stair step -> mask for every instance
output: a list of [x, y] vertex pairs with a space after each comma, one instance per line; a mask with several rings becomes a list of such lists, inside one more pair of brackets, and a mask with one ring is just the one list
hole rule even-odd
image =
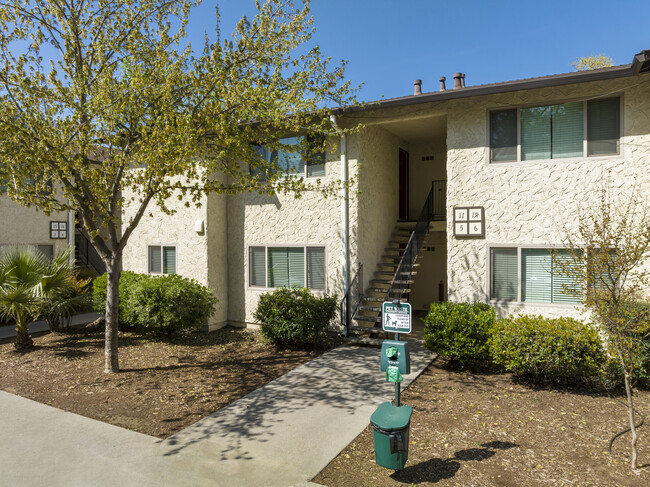
[[344, 342], [349, 344], [369, 346], [378, 347], [382, 347], [383, 340], [381, 339], [356, 336], [352, 335], [348, 335], [348, 336], [344, 338]]
[[[365, 291], [367, 292], [370, 292], [385, 293], [388, 291], [388, 287], [384, 288], [369, 288]], [[406, 292], [411, 292], [410, 288], [403, 291]], [[372, 298], [372, 296], [367, 296], [364, 298]], [[396, 293], [398, 291], [392, 291], [392, 293]]]
[[[379, 276], [380, 275], [390, 276], [394, 276], [396, 272], [392, 271], [375, 271], [375, 275]], [[417, 275], [417, 271], [414, 271], [410, 273], [408, 272], [400, 272], [399, 275], [402, 276]]]
[[381, 316], [371, 316], [357, 315], [352, 319], [359, 321], [373, 322], [377, 323], [381, 323]]
[[366, 311], [381, 312], [383, 308], [374, 306], [361, 305], [358, 309], [361, 311]]
[[377, 326], [378, 325], [368, 326], [356, 325], [352, 325], [348, 327], [348, 333], [358, 334], [359, 333], [374, 333], [383, 332], [381, 325]]
[[[386, 296], [385, 297], [385, 292], [384, 295], [375, 297], [366, 297], [365, 296], [364, 301], [373, 302], [383, 302]], [[406, 298], [401, 298], [400, 300], [403, 302], [407, 302]], [[408, 294], [406, 291], [404, 294]]]
[[[371, 283], [390, 284], [393, 282], [392, 279], [374, 279], [370, 281]], [[397, 284], [412, 284], [415, 282], [412, 280], [395, 280], [394, 283]]]

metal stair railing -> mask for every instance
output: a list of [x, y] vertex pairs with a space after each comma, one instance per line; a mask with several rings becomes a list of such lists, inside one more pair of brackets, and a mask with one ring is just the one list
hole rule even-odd
[[392, 279], [385, 297], [385, 301], [402, 298], [412, 278], [414, 264], [423, 243], [426, 235], [429, 231], [429, 227], [430, 223], [433, 219], [437, 205], [435, 199], [439, 190], [436, 186], [437, 181], [434, 181], [421, 212], [415, 228], [410, 237], [398, 266]]
[[352, 317], [354, 317], [364, 297], [363, 290], [363, 264], [359, 262], [357, 272], [348, 287], [340, 304], [341, 323], [343, 324], [343, 335], [347, 336], [349, 327], [351, 323]]

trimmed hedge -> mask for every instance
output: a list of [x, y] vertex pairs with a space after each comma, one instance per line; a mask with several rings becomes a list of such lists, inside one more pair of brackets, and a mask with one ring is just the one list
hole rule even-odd
[[[163, 334], [172, 334], [179, 331], [199, 328], [206, 325], [209, 318], [213, 313], [218, 300], [214, 297], [211, 290], [194, 280], [175, 275], [157, 276], [126, 271], [121, 274], [119, 294], [119, 326]], [[95, 310], [105, 314], [107, 277], [105, 273], [93, 281], [93, 299]]]
[[487, 343], [490, 336], [490, 330], [496, 319], [496, 314], [494, 309], [486, 303], [459, 303], [444, 302], [432, 304], [429, 312], [424, 320], [425, 326], [424, 344], [426, 348], [442, 356], [448, 357], [462, 368], [479, 369], [490, 364], [490, 356]]
[[490, 352], [495, 363], [516, 374], [537, 383], [554, 383], [569, 384], [583, 382], [587, 379], [599, 375], [606, 360], [603, 344], [596, 329], [577, 320], [570, 318], [547, 319], [541, 316], [520, 315], [495, 322], [492, 331], [492, 336], [489, 342]]
[[325, 338], [328, 327], [335, 315], [337, 307], [337, 296], [314, 296], [308, 288], [293, 288], [280, 288], [261, 296], [254, 314], [255, 319], [260, 325], [260, 330], [264, 338], [279, 347], [299, 347], [319, 345]]

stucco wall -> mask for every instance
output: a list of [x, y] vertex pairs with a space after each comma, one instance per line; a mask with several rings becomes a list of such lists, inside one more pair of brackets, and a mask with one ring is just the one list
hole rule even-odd
[[355, 262], [364, 263], [364, 289], [368, 286], [387, 245], [398, 219], [399, 167], [399, 148], [409, 150], [408, 144], [380, 127], [371, 126], [364, 129], [358, 136], [358, 151], [355, 155], [358, 159], [361, 167], [359, 177], [359, 193], [357, 202], [352, 201], [351, 205], [356, 207], [359, 218], [357, 231], [352, 230], [355, 241], [353, 256], [353, 269], [357, 268]]
[[[50, 239], [50, 221], [68, 221], [68, 212], [55, 212], [48, 216], [33, 207], [29, 208], [24, 207], [13, 201], [7, 195], [0, 195], [0, 246], [9, 245], [52, 245], [54, 253], [68, 249], [68, 239]], [[74, 235], [74, 227], [71, 234]]]
[[[449, 106], [447, 143], [448, 149], [448, 222], [447, 226], [449, 295], [452, 301], [471, 300], [486, 301], [488, 297], [488, 247], [507, 244], [552, 246], [561, 245], [565, 229], [575, 229], [578, 214], [584, 209], [597, 204], [603, 180], [614, 193], [622, 191], [634, 191], [646, 196], [650, 193], [650, 124], [648, 116], [650, 109], [648, 76], [606, 81], [457, 100]], [[623, 93], [623, 127], [620, 156], [492, 164], [488, 162], [487, 135], [487, 110], [522, 105], [550, 104], [601, 96], [611, 96]], [[453, 206], [485, 206], [486, 239], [460, 240], [453, 237]], [[570, 305], [551, 305], [524, 303], [494, 304], [504, 312], [541, 313], [548, 316], [563, 315], [580, 316], [580, 309]]]
[[[340, 198], [336, 196], [325, 198], [319, 191], [307, 191], [297, 200], [293, 193], [284, 194], [276, 191], [272, 196], [247, 193], [229, 196], [227, 216], [228, 240], [228, 293], [229, 299], [228, 320], [229, 324], [242, 326], [254, 322], [253, 314], [260, 295], [272, 289], [249, 287], [248, 250], [250, 246], [290, 246], [297, 245], [325, 247], [326, 284], [328, 293], [341, 295], [341, 213]], [[338, 153], [327, 153], [326, 176], [320, 178], [324, 184], [338, 179], [340, 174]], [[355, 170], [355, 161], [350, 161], [351, 173]]]
[[[168, 245], [176, 247], [176, 273], [184, 277], [195, 279], [201, 284], [211, 287], [219, 300], [215, 314], [211, 317], [208, 323], [211, 329], [223, 325], [227, 301], [222, 294], [223, 290], [223, 283], [210, 281], [210, 277], [226, 269], [215, 269], [209, 274], [209, 257], [219, 258], [219, 252], [213, 249], [212, 253], [208, 253], [208, 239], [214, 230], [215, 235], [220, 235], [225, 221], [225, 209], [220, 219], [219, 212], [214, 210], [219, 206], [218, 202], [208, 205], [207, 197], [202, 197], [200, 208], [193, 205], [186, 209], [184, 202], [173, 196], [168, 200], [169, 208], [177, 211], [170, 216], [162, 212], [152, 203], [131, 236], [124, 250], [123, 259], [123, 269], [141, 273], [148, 273], [148, 245]], [[126, 206], [123, 221], [129, 222], [137, 209], [133, 206]], [[194, 227], [197, 220], [204, 221], [204, 233], [197, 233]], [[207, 217], [208, 207], [213, 210], [214, 215]], [[125, 201], [129, 201], [129, 195], [125, 193]]]

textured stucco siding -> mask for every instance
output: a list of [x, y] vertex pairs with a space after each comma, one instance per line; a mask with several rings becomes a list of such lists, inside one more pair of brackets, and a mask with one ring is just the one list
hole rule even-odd
[[[229, 196], [227, 217], [228, 239], [228, 295], [229, 299], [228, 324], [239, 326], [254, 323], [253, 313], [256, 308], [260, 295], [271, 290], [249, 286], [249, 259], [248, 250], [250, 246], [312, 246], [325, 247], [326, 293], [341, 295], [341, 205], [339, 196], [324, 197], [319, 191], [307, 191], [298, 199], [291, 193], [275, 192], [272, 196], [247, 193]], [[324, 184], [340, 179], [338, 153], [327, 154], [326, 175], [320, 178]], [[355, 161], [350, 161], [350, 174], [355, 172]]]
[[[20, 205], [5, 195], [0, 197], [0, 246], [37, 245], [52, 245], [55, 254], [68, 248], [68, 239], [50, 239], [50, 221], [68, 221], [68, 212], [54, 212], [48, 216], [33, 207], [29, 208]], [[74, 227], [71, 232], [74, 234]]]
[[[167, 245], [176, 247], [176, 272], [181, 276], [194, 279], [204, 285], [211, 287], [219, 301], [216, 312], [210, 319], [208, 325], [213, 328], [223, 325], [227, 300], [222, 294], [224, 288], [221, 282], [211, 283], [210, 276], [220, 271], [216, 268], [209, 273], [209, 256], [218, 260], [218, 251], [208, 252], [208, 239], [212, 234], [221, 235], [225, 222], [225, 215], [219, 218], [219, 211], [213, 211], [216, 215], [208, 219], [207, 214], [208, 207], [214, 210], [219, 206], [218, 202], [208, 205], [208, 197], [203, 196], [200, 208], [192, 204], [189, 208], [185, 207], [185, 202], [172, 196], [167, 202], [169, 208], [177, 212], [168, 216], [152, 203], [131, 235], [123, 253], [123, 269], [140, 273], [148, 273], [148, 245]], [[123, 219], [125, 227], [135, 214], [136, 208], [132, 206], [126, 206]], [[195, 232], [195, 223], [200, 220], [204, 222], [204, 233]], [[125, 193], [125, 201], [129, 201], [129, 195]], [[212, 194], [209, 198], [215, 198]]]
[[359, 184], [359, 192], [357, 202], [352, 201], [351, 205], [355, 206], [359, 217], [357, 229], [352, 228], [351, 232], [354, 243], [352, 255], [357, 259], [352, 261], [352, 268], [356, 271], [358, 261], [364, 265], [364, 289], [368, 286], [386, 247], [397, 222], [399, 208], [398, 204], [399, 188], [398, 180], [399, 170], [399, 148], [408, 150], [408, 144], [380, 127], [367, 127], [358, 136], [358, 146], [354, 155], [360, 163]]
[[[561, 246], [566, 229], [575, 230], [579, 213], [598, 204], [604, 181], [614, 194], [628, 191], [647, 196], [650, 192], [650, 125], [649, 121], [650, 107], [649, 84], [646, 76], [576, 85], [458, 100], [449, 107], [447, 144], [448, 206], [447, 232], [449, 295], [452, 301], [488, 301], [489, 271], [489, 248], [504, 245], [535, 246]], [[488, 110], [514, 106], [558, 103], [622, 94], [623, 118], [620, 156], [492, 164], [488, 163]], [[486, 238], [471, 240], [455, 239], [452, 227], [454, 206], [485, 206]], [[566, 315], [582, 316], [577, 306], [522, 303], [493, 303], [504, 312], [539, 313], [547, 316]]]

